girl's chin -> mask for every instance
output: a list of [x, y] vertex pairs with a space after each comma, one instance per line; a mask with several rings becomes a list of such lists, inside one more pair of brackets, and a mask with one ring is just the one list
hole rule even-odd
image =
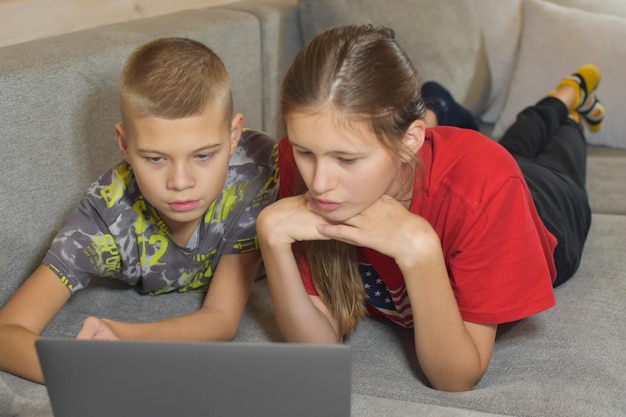
[[332, 224], [341, 224], [345, 223], [358, 214], [360, 213], [358, 212], [334, 211], [332, 212], [321, 212], [319, 213], [321, 217], [328, 222]]
[[315, 200], [310, 200], [308, 204], [309, 209], [320, 216], [325, 220], [332, 224], [343, 224], [359, 214], [368, 207], [367, 205], [363, 206], [361, 205], [357, 206], [347, 203], [343, 203], [336, 207], [326, 208], [316, 203]]

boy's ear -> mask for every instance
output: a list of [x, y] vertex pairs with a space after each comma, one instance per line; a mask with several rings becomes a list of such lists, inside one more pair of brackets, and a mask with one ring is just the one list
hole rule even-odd
[[123, 124], [117, 123], [115, 126], [115, 132], [117, 143], [119, 148], [123, 154], [126, 161], [128, 162], [128, 145], [127, 141], [126, 132]]
[[233, 118], [231, 122], [231, 126], [230, 135], [231, 145], [230, 154], [233, 154], [237, 148], [243, 131], [243, 125], [244, 119], [242, 113], [237, 113]]
[[423, 120], [418, 119], [414, 121], [409, 127], [407, 131], [403, 140], [404, 144], [407, 148], [413, 155], [417, 153], [420, 149], [424, 143], [425, 137], [426, 126]]

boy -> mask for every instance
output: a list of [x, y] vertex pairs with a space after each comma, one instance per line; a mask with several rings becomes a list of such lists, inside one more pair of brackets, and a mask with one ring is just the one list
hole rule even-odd
[[126, 339], [231, 340], [235, 335], [260, 262], [255, 226], [257, 213], [275, 199], [277, 180], [275, 142], [265, 134], [243, 129], [243, 115], [234, 115], [229, 77], [221, 59], [205, 45], [189, 39], [163, 38], [143, 45], [130, 55], [122, 71], [120, 85], [121, 124], [114, 126], [117, 142], [125, 161], [104, 174], [91, 186], [65, 226], [57, 235], [39, 267], [0, 311], [0, 369], [43, 384], [34, 342], [74, 292], [87, 286], [91, 276], [111, 277], [135, 286], [140, 292], [153, 295], [172, 291], [187, 292], [208, 291], [202, 307], [190, 314], [150, 323], [128, 323], [90, 317], [85, 320], [76, 338]]

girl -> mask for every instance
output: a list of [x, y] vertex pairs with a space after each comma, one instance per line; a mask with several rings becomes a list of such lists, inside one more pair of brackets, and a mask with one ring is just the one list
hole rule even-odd
[[[498, 324], [516, 321], [552, 307], [555, 303], [553, 288], [575, 273], [590, 223], [590, 211], [584, 186], [585, 166], [585, 144], [580, 125], [567, 116], [583, 114], [597, 128], [604, 110], [592, 93], [599, 81], [599, 71], [589, 64], [563, 80], [551, 95], [523, 112], [499, 144], [473, 130], [454, 127], [427, 127], [438, 122], [462, 126], [467, 112], [454, 102], [446, 91], [429, 82], [420, 90], [418, 74], [388, 28], [367, 26], [335, 27], [317, 36], [297, 55], [282, 84], [281, 103], [288, 136], [280, 142], [281, 199], [264, 209], [258, 218], [257, 229], [278, 325], [285, 339], [290, 342], [339, 343], [364, 315], [381, 316], [414, 330], [416, 358], [433, 388], [450, 391], [471, 390], [489, 365]], [[419, 91], [428, 91], [429, 112]]]

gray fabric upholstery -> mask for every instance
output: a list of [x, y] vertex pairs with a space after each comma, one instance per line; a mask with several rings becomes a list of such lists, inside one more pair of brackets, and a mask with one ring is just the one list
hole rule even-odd
[[[117, 79], [124, 59], [136, 45], [160, 36], [181, 35], [197, 39], [214, 48], [224, 60], [233, 80], [236, 109], [244, 114], [248, 128], [262, 128], [277, 135], [283, 134], [277, 107], [281, 77], [305, 39], [322, 26], [311, 29], [312, 13], [322, 3], [330, 8], [316, 11], [325, 19], [335, 19], [348, 10], [358, 17], [372, 12], [378, 3], [366, 1], [363, 8], [346, 9], [352, 2], [322, 2], [290, 0], [247, 0], [214, 8], [196, 10], [141, 20], [0, 48], [0, 144], [4, 161], [0, 168], [0, 275], [0, 302], [1, 306], [37, 265], [55, 230], [61, 225], [91, 181], [121, 158], [115, 145], [113, 127], [118, 120]], [[624, 394], [626, 369], [625, 332], [626, 268], [621, 250], [626, 244], [626, 152], [594, 147], [590, 152], [587, 183], [594, 218], [579, 272], [556, 291], [558, 306], [513, 325], [501, 326], [491, 365], [473, 392], [452, 394], [429, 389], [414, 355], [412, 332], [387, 323], [365, 318], [345, 341], [353, 350], [353, 379], [352, 416], [366, 417], [422, 415], [435, 416], [623, 416], [626, 409]], [[92, 315], [132, 321], [149, 321], [194, 311], [202, 304], [203, 294], [170, 294], [153, 297], [138, 295], [131, 287], [95, 278], [88, 289], [77, 293], [46, 328], [44, 335], [73, 337], [85, 316]], [[46, 387], [0, 372], [0, 416], [51, 417]], [[273, 316], [265, 279], [256, 282], [236, 339], [250, 343], [282, 340]], [[402, 0], [404, 7], [384, 16], [400, 34], [433, 33], [433, 17], [416, 16], [408, 4], [423, 6], [423, 0]], [[427, 3], [438, 13], [461, 10], [469, 16], [458, 29], [462, 34], [475, 23], [465, 1], [458, 2], [458, 10], [449, 2]], [[458, 42], [470, 41], [472, 52], [466, 64], [479, 69], [479, 30], [467, 39], [450, 34]], [[439, 60], [440, 67], [452, 65], [436, 52], [421, 50], [415, 64]], [[454, 32], [455, 24], [449, 23], [445, 30]]]
[[[420, 0], [397, 0], [392, 2], [375, 0], [300, 0], [300, 18], [302, 25], [303, 38], [305, 42], [321, 31], [336, 25], [351, 24], [381, 24], [392, 28], [395, 32], [397, 40], [417, 67], [423, 81], [435, 80], [446, 86], [463, 104], [476, 113], [483, 110], [489, 95], [490, 75], [486, 51], [480, 29], [478, 17], [470, 0], [457, 0], [453, 2]], [[455, 57], [451, 61], [448, 57]]]
[[626, 150], [593, 147], [589, 149], [588, 165], [587, 188], [591, 207], [593, 212], [599, 213], [618, 214], [626, 214]]
[[264, 130], [269, 134], [280, 138], [285, 132], [282, 120], [279, 114], [279, 93], [282, 79], [295, 56], [302, 47], [303, 43], [298, 17], [298, 0], [246, 0], [226, 5], [230, 9], [245, 11], [253, 14], [259, 19], [261, 26], [262, 52], [263, 123]]
[[2, 261], [0, 265], [0, 276], [12, 278], [0, 280], [0, 304], [34, 269], [37, 260], [41, 258], [56, 230], [60, 227], [91, 182], [122, 157], [115, 143], [114, 125], [119, 119], [117, 83], [122, 64], [131, 51], [142, 43], [163, 36], [187, 36], [205, 43], [214, 49], [223, 59], [231, 76], [236, 110], [245, 114], [246, 126], [263, 129], [263, 101], [259, 21], [252, 14], [231, 10], [205, 9], [140, 20], [8, 47], [0, 48], [0, 119], [3, 163], [0, 167], [0, 188], [3, 194], [0, 200], [0, 228]]
[[[623, 301], [626, 296], [626, 267], [613, 260], [614, 248], [626, 246], [626, 216], [594, 214], [592, 227], [580, 271], [570, 281], [556, 290], [558, 306], [515, 324], [501, 327], [490, 367], [474, 391], [463, 393], [444, 393], [428, 388], [415, 358], [411, 331], [372, 319], [365, 319], [345, 341], [353, 350], [353, 408], [355, 416], [378, 416], [384, 402], [389, 410], [400, 410], [399, 414], [422, 411], [426, 415], [476, 415], [573, 416], [619, 416], [626, 407], [626, 399], [622, 394], [626, 363], [623, 347]], [[203, 297], [199, 294], [172, 294], [156, 297], [139, 296], [134, 290], [102, 280], [95, 280], [90, 289], [77, 293], [48, 328], [45, 334], [71, 336], [77, 331], [80, 321], [89, 314], [98, 314], [116, 319], [154, 320], [176, 314], [183, 314], [198, 308]], [[281, 341], [272, 314], [266, 280], [256, 281], [253, 293], [236, 339], [247, 342]], [[28, 416], [26, 410], [45, 410], [47, 399], [46, 388], [3, 373], [2, 378], [16, 395], [16, 411]]]

